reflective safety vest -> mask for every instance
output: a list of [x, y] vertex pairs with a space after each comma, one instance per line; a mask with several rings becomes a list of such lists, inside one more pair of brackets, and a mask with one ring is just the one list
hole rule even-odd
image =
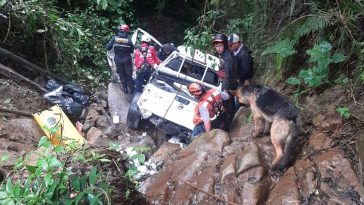
[[209, 113], [209, 116], [211, 121], [213, 120], [224, 111], [223, 105], [223, 101], [220, 92], [214, 89], [210, 89], [200, 98], [198, 103], [195, 108], [195, 114], [193, 120], [193, 124], [197, 125], [203, 122], [203, 120], [199, 111], [200, 106], [201, 107], [206, 107]]
[[149, 46], [148, 44], [144, 43], [143, 42], [141, 46], [136, 48], [134, 52], [135, 56], [135, 65], [136, 69], [140, 69], [143, 65], [147, 65], [151, 67], [152, 68], [154, 64], [160, 64], [160, 62], [156, 54], [156, 52], [153, 46]]

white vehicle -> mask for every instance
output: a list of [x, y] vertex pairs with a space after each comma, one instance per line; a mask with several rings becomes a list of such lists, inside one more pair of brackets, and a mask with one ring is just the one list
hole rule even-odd
[[[202, 82], [208, 88], [212, 88], [221, 89], [221, 83], [218, 78], [217, 74], [219, 59], [210, 55], [205, 55], [198, 50], [194, 51], [199, 55], [190, 55], [192, 50], [184, 47], [178, 47], [179, 52], [175, 51], [164, 61], [158, 67], [152, 75], [150, 81], [146, 84], [142, 93], [136, 93], [133, 98], [127, 116], [127, 126], [131, 129], [138, 129], [140, 124], [141, 120], [148, 120], [154, 124], [157, 128], [168, 134], [189, 136], [194, 126], [193, 121], [194, 111], [197, 101], [194, 97], [189, 94], [187, 87], [190, 82]], [[187, 49], [184, 51], [181, 49]]]

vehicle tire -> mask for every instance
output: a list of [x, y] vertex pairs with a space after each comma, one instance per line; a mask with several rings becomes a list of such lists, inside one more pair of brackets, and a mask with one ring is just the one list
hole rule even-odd
[[126, 123], [127, 121], [127, 127], [130, 129], [136, 130], [140, 128], [139, 127], [141, 120], [141, 116], [140, 111], [138, 107], [137, 102], [139, 99], [141, 95], [141, 93], [139, 92], [134, 94], [133, 98], [128, 111], [127, 116]]

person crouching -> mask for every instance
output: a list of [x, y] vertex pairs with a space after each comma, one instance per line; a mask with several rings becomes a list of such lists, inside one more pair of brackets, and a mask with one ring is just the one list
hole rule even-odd
[[222, 91], [219, 91], [213, 88], [206, 90], [203, 84], [197, 83], [193, 83], [189, 84], [188, 89], [191, 95], [198, 99], [198, 102], [195, 108], [195, 113], [193, 118], [193, 122], [195, 125], [194, 129], [193, 129], [191, 137], [195, 138], [199, 135], [206, 132], [207, 133], [212, 129], [219, 128], [227, 131], [230, 125], [225, 123], [225, 116], [224, 111], [223, 102], [230, 98], [229, 94]]

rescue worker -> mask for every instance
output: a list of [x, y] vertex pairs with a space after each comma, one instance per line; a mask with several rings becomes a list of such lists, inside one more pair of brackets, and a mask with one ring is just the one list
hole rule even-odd
[[223, 102], [230, 98], [229, 94], [212, 88], [207, 91], [203, 85], [199, 83], [189, 83], [188, 89], [191, 95], [198, 99], [198, 103], [195, 108], [195, 113], [193, 118], [193, 122], [195, 125], [194, 129], [193, 129], [191, 137], [196, 138], [200, 133], [208, 132], [212, 129], [218, 128], [226, 130], [227, 132], [230, 125], [224, 121], [226, 116], [224, 111]]
[[136, 87], [135, 92], [141, 92], [143, 91], [143, 87], [148, 81], [151, 75], [155, 68], [160, 64], [160, 60], [158, 58], [155, 50], [153, 46], [150, 45], [150, 38], [148, 35], [144, 34], [141, 39], [141, 43], [140, 47], [137, 47], [134, 52], [136, 72]]
[[222, 78], [222, 90], [230, 94], [230, 99], [224, 102], [224, 106], [226, 111], [226, 121], [229, 125], [232, 121], [236, 111], [235, 105], [234, 98], [232, 94], [236, 92], [238, 85], [238, 75], [236, 65], [236, 60], [233, 53], [229, 50], [228, 46], [227, 37], [225, 34], [216, 34], [212, 42], [216, 51], [216, 55], [220, 58], [220, 69], [218, 73], [220, 73], [219, 77]]
[[231, 34], [228, 38], [228, 43], [229, 49], [233, 52], [235, 57], [236, 57], [237, 63], [237, 70], [239, 77], [239, 85], [242, 86], [249, 86], [251, 83], [251, 79], [253, 76], [253, 60], [251, 55], [251, 51], [240, 41], [239, 36], [235, 34]]
[[159, 50], [157, 54], [158, 58], [162, 61], [164, 61], [173, 51], [177, 51], [177, 49], [173, 43], [165, 43], [167, 44], [163, 44]]
[[133, 72], [132, 63], [132, 59], [131, 55], [134, 50], [134, 46], [128, 34], [129, 30], [129, 26], [125, 24], [120, 26], [119, 31], [115, 36], [113, 36], [109, 43], [106, 45], [106, 49], [109, 50], [114, 49], [114, 53], [115, 55], [114, 60], [116, 67], [117, 72], [120, 78], [122, 86], [122, 90], [126, 95], [128, 92], [133, 93], [135, 88], [135, 84], [132, 77]]

